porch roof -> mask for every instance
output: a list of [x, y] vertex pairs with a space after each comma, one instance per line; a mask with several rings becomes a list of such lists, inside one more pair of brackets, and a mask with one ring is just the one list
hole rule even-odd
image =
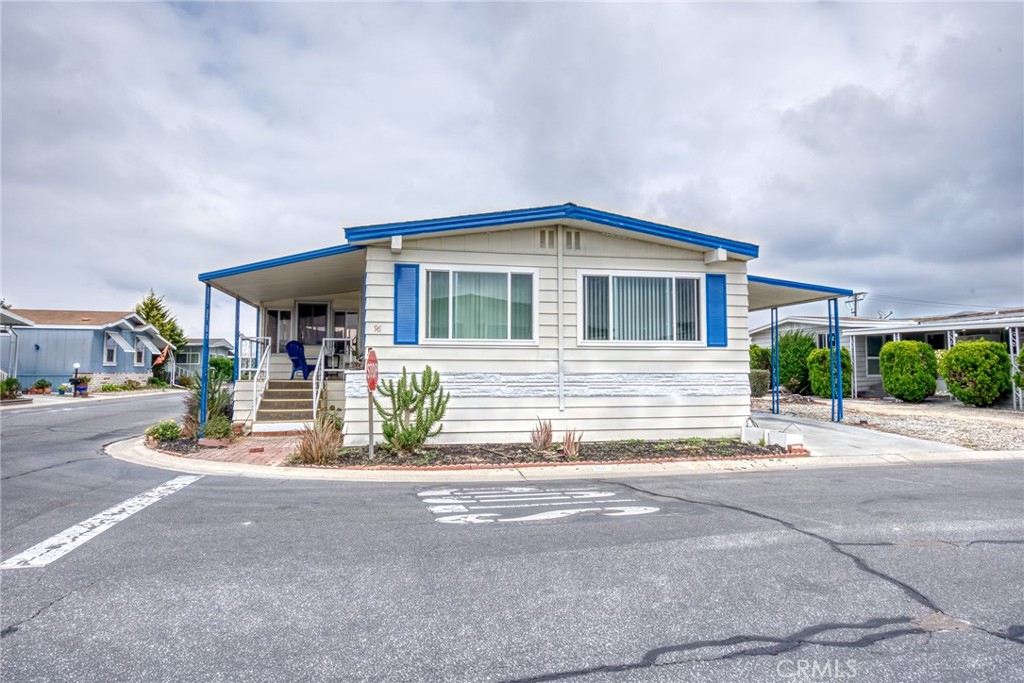
[[748, 311], [756, 311], [815, 302], [854, 295], [852, 290], [838, 288], [821, 285], [749, 275], [748, 280]]
[[236, 297], [255, 307], [259, 306], [261, 302], [270, 300], [309, 297], [359, 289], [362, 285], [365, 268], [365, 247], [339, 244], [333, 247], [310, 251], [200, 274], [199, 280], [232, 297]]

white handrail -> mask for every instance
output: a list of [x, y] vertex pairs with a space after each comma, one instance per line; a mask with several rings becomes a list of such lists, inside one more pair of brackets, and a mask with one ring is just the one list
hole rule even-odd
[[[347, 337], [327, 337], [322, 340], [314, 372], [314, 386], [313, 409], [314, 418], [318, 415], [322, 393], [325, 387], [326, 373], [326, 359], [337, 355], [335, 351], [339, 343], [344, 347], [344, 365], [351, 363], [352, 355], [352, 340]], [[327, 352], [330, 347], [330, 353]]]
[[320, 403], [320, 398], [324, 383], [324, 365], [326, 345], [326, 339], [321, 345], [314, 369], [313, 388], [313, 413], [314, 421], [317, 417]]
[[[247, 354], [240, 351], [239, 361], [240, 365], [240, 381], [242, 372], [253, 372], [252, 380], [253, 392], [252, 408], [250, 414], [251, 421], [255, 422], [258, 408], [270, 379], [269, 373], [270, 359], [270, 337], [241, 337], [240, 344], [252, 353]], [[255, 370], [252, 369], [253, 364], [258, 359]]]

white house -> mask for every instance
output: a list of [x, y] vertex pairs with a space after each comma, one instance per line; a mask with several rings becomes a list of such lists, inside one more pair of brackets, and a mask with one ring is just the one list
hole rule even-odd
[[[747, 312], [851, 295], [849, 290], [748, 276], [747, 263], [758, 255], [757, 245], [573, 205], [567, 205], [349, 228], [338, 246], [201, 274], [208, 298], [212, 287], [258, 309], [258, 335], [243, 338], [238, 353], [244, 369], [236, 388], [235, 420], [265, 432], [293, 430], [316, 410], [332, 404], [342, 411], [347, 445], [367, 442], [367, 392], [364, 371], [352, 367], [367, 347], [376, 350], [383, 380], [432, 366], [451, 397], [441, 442], [523, 442], [538, 418], [551, 420], [556, 429], [582, 428], [590, 440], [697, 436], [736, 437], [749, 416]], [[317, 367], [309, 382], [287, 381], [292, 369], [283, 347], [290, 338], [301, 341]]]

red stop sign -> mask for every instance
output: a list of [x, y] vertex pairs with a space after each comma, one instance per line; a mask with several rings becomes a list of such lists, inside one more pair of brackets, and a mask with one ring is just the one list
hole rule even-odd
[[377, 356], [374, 350], [372, 348], [368, 350], [366, 361], [366, 377], [368, 390], [371, 392], [375, 391], [377, 386], [379, 376], [378, 369], [378, 363]]

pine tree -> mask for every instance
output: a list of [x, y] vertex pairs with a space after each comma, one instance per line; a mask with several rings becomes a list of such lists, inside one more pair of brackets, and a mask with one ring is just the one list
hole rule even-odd
[[157, 297], [152, 289], [149, 293], [135, 308], [135, 312], [144, 320], [155, 327], [162, 337], [168, 341], [176, 348], [180, 348], [187, 343], [187, 337], [175, 318], [163, 302], [164, 296]]

